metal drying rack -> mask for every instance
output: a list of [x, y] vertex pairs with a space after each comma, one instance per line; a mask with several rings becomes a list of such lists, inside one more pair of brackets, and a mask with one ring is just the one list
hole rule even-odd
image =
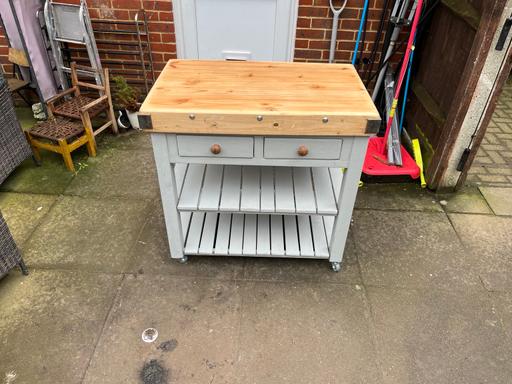
[[[110, 73], [114, 74], [127, 76], [127, 82], [135, 84], [143, 84], [146, 92], [147, 93], [155, 81], [155, 76], [148, 27], [146, 12], [142, 9], [135, 14], [134, 20], [91, 19], [93, 31], [96, 36], [100, 35], [101, 38], [96, 38], [96, 43], [101, 46], [120, 47], [116, 49], [102, 47], [98, 49], [99, 54], [113, 56], [118, 55], [129, 56], [133, 56], [135, 60], [118, 60], [102, 57], [101, 61], [104, 67], [109, 67]], [[68, 58], [79, 62], [88, 60], [85, 57], [73, 55], [76, 53], [86, 52], [86, 48], [71, 46], [65, 48]], [[132, 36], [132, 39], [116, 39], [115, 36]], [[122, 65], [122, 68], [116, 68], [115, 65]], [[131, 49], [123, 49], [123, 47], [134, 47]], [[130, 30], [130, 26], [135, 27]]]

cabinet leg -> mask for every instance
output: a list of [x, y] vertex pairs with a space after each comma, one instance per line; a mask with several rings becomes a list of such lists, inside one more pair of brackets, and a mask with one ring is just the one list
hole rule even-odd
[[170, 163], [166, 135], [162, 134], [152, 134], [151, 136], [161, 196], [170, 250], [171, 258], [183, 260], [186, 257], [183, 252], [184, 248], [184, 238], [182, 229], [181, 216], [177, 208], [178, 201], [178, 197], [174, 165]]
[[179, 260], [178, 258], [179, 263], [184, 264], [186, 264], [188, 261], [188, 257], [187, 255], [183, 255], [183, 258], [182, 256]]
[[342, 260], [352, 216], [353, 208], [355, 203], [358, 187], [367, 146], [368, 138], [354, 138], [351, 153], [349, 167], [345, 170], [338, 201], [339, 212], [335, 220], [330, 246], [330, 256], [329, 260], [334, 271], [338, 273]]
[[29, 273], [28, 269], [22, 258], [18, 264], [19, 267], [23, 275], [27, 276]]
[[331, 267], [333, 271], [337, 273], [338, 272], [341, 270], [341, 263], [339, 262], [331, 262]]

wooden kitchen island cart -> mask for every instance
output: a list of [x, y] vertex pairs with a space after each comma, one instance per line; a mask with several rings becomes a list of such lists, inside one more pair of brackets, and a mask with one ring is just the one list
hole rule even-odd
[[194, 61], [170, 60], [144, 102], [139, 115], [141, 127], [151, 133], [171, 256], [185, 262], [190, 255], [250, 256], [325, 259], [330, 261], [334, 270], [339, 272], [369, 135], [375, 133], [380, 125], [380, 116], [353, 66], [341, 64], [240, 62], [228, 61]]

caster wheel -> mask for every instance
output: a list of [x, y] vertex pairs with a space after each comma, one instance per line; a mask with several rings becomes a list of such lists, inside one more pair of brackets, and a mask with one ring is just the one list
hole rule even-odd
[[332, 262], [331, 265], [332, 270], [337, 273], [338, 272], [341, 270], [341, 263], [337, 262]]
[[186, 264], [188, 261], [188, 256], [184, 255], [186, 256], [181, 257], [183, 258], [178, 259], [179, 263], [182, 264]]

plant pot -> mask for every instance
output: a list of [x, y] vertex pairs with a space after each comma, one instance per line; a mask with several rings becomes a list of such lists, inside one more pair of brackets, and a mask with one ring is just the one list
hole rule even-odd
[[138, 118], [138, 112], [134, 112], [127, 110], [125, 110], [131, 125], [134, 129], [140, 130], [140, 128]]
[[122, 132], [126, 132], [131, 126], [130, 122], [128, 118], [127, 113], [125, 109], [121, 109], [123, 110], [116, 110], [114, 111], [117, 121], [118, 129]]

